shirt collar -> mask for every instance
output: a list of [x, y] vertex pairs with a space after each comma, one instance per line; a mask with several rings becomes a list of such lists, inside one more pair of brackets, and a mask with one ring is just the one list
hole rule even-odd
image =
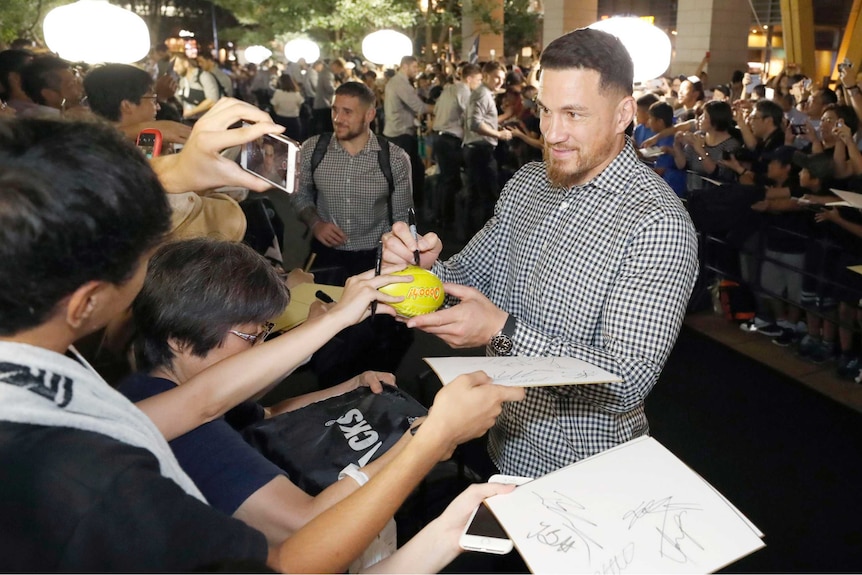
[[[378, 152], [381, 148], [376, 136], [369, 128], [368, 131], [369, 137], [366, 143], [360, 152], [362, 154], [374, 152], [374, 153]], [[333, 149], [338, 149], [346, 154], [348, 153], [341, 143], [333, 133], [333, 135], [329, 144], [329, 147]]]
[[623, 148], [612, 161], [609, 165], [590, 181], [580, 186], [574, 186], [571, 191], [588, 191], [596, 189], [602, 190], [617, 194], [625, 193], [629, 187], [623, 184], [629, 181], [637, 170], [639, 162], [635, 153], [631, 138], [627, 137]]

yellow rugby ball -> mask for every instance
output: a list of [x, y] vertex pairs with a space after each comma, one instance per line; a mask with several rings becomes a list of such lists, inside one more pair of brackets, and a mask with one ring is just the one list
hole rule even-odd
[[415, 266], [409, 266], [405, 269], [391, 274], [399, 276], [413, 276], [413, 281], [405, 283], [393, 283], [382, 287], [378, 290], [391, 296], [403, 296], [404, 300], [397, 303], [390, 304], [401, 316], [410, 317], [429, 313], [435, 311], [443, 304], [445, 295], [442, 282], [436, 275], [422, 268]]

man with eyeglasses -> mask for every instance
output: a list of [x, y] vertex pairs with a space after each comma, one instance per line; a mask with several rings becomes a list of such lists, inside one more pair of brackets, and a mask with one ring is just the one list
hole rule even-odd
[[734, 156], [718, 162], [734, 171], [739, 178], [739, 183], [765, 185], [767, 169], [769, 161], [764, 157], [784, 144], [784, 115], [782, 107], [772, 100], [762, 99], [756, 102], [750, 113], [746, 115], [744, 109], [739, 105], [734, 105], [734, 117], [741, 132], [746, 149], [751, 152], [752, 159], [750, 168], [745, 166]]
[[160, 107], [155, 84], [151, 76], [145, 70], [126, 64], [107, 64], [93, 69], [85, 76], [83, 85], [90, 108], [95, 114], [111, 122], [131, 139], [135, 140], [141, 129], [150, 128], [159, 130], [162, 135], [163, 143], [185, 143], [191, 130], [188, 126], [169, 120], [155, 120]]

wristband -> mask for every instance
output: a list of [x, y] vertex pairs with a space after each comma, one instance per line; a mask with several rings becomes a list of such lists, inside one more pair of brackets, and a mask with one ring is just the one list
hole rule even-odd
[[338, 475], [338, 481], [348, 476], [355, 480], [360, 487], [367, 483], [369, 481], [369, 477], [355, 464], [351, 463], [346, 466]]

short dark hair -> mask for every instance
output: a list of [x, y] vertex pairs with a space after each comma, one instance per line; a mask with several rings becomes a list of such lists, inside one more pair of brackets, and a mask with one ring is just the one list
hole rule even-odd
[[414, 63], [418, 63], [418, 59], [414, 56], [410, 55], [406, 55], [404, 56], [403, 56], [400, 62], [400, 66], [402, 66], [409, 65]]
[[784, 116], [783, 110], [779, 104], [771, 100], [764, 98], [756, 101], [754, 109], [764, 118], [771, 118], [774, 127], [781, 128]]
[[59, 71], [72, 68], [70, 63], [54, 56], [42, 56], [34, 59], [22, 68], [21, 73], [22, 88], [30, 99], [34, 102], [41, 105], [46, 103], [41, 92], [45, 88], [57, 91], [61, 89], [61, 80], [58, 74]]
[[709, 115], [709, 120], [712, 126], [719, 132], [728, 132], [734, 125], [733, 113], [731, 105], [726, 102], [720, 101], [710, 101], [705, 104], [703, 108], [703, 112]]
[[673, 108], [666, 102], [657, 101], [649, 107], [649, 115], [664, 122], [666, 128], [673, 125]]
[[10, 91], [9, 77], [10, 73], [20, 73], [24, 66], [34, 58], [33, 53], [27, 50], [19, 49], [0, 50], [0, 97], [7, 99]]
[[482, 67], [482, 71], [483, 75], [492, 74], [504, 69], [500, 63], [496, 61], [490, 61], [485, 63], [484, 63]]
[[651, 106], [659, 101], [659, 99], [656, 95], [651, 93], [648, 93], [641, 96], [636, 100], [636, 104], [638, 108], [645, 108], [649, 109]]
[[829, 88], [822, 88], [817, 92], [820, 92], [821, 97], [821, 101], [824, 105], [833, 104], [837, 104], [838, 98], [837, 93], [833, 90]]
[[482, 69], [476, 64], [468, 63], [461, 67], [460, 75], [462, 79], [482, 73]]
[[603, 92], [610, 88], [615, 89], [626, 95], [632, 95], [633, 75], [633, 63], [628, 51], [617, 37], [605, 32], [589, 28], [581, 28], [568, 33], [552, 41], [543, 51], [540, 58], [540, 69], [563, 70], [577, 68], [597, 71], [600, 77], [600, 88]]
[[141, 257], [161, 241], [170, 228], [170, 211], [164, 189], [142, 153], [115, 129], [102, 123], [23, 118], [0, 123], [0, 335], [11, 335], [46, 322], [61, 300], [89, 281], [105, 281], [119, 285], [128, 280], [134, 272]]
[[340, 95], [345, 96], [354, 97], [358, 99], [366, 106], [374, 107], [377, 98], [368, 86], [361, 82], [345, 82], [338, 87], [335, 91], [336, 96]]
[[209, 50], [202, 50], [197, 53], [197, 57], [202, 58], [209, 61], [213, 61], [214, 62], [215, 60], [212, 54]]
[[133, 304], [136, 331], [135, 350], [138, 369], [147, 370], [171, 365], [174, 359], [170, 339], [200, 358], [222, 344], [230, 329], [238, 324], [269, 321], [283, 312], [289, 301], [289, 292], [272, 265], [246, 244], [200, 238], [164, 244], [152, 257], [143, 286]]
[[135, 104], [141, 104], [141, 99], [152, 87], [154, 82], [151, 76], [145, 71], [134, 66], [125, 64], [107, 64], [92, 69], [84, 78], [83, 84], [89, 106], [94, 113], [116, 123], [121, 119], [121, 104], [125, 100]]
[[824, 107], [823, 112], [834, 111], [838, 118], [842, 120], [847, 127], [851, 130], [851, 134], [855, 134], [859, 127], [859, 118], [854, 108], [848, 105], [829, 104]]

